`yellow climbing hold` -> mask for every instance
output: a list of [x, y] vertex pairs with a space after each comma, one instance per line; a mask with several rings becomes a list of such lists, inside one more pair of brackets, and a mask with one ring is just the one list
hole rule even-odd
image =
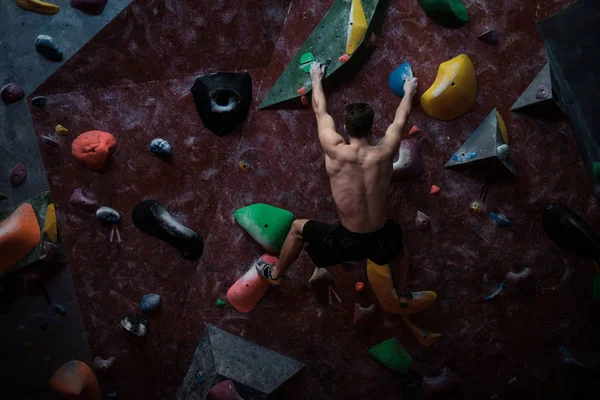
[[57, 228], [56, 217], [55, 206], [53, 202], [47, 206], [46, 215], [44, 226], [44, 232], [52, 242], [57, 242]]
[[63, 126], [59, 124], [57, 126], [56, 124], [55, 130], [56, 134], [61, 135], [65, 135], [68, 133], [68, 129]]
[[435, 301], [437, 297], [437, 293], [430, 291], [412, 292], [412, 297], [409, 301], [408, 307], [404, 308], [400, 306], [398, 297], [394, 288], [390, 268], [388, 264], [381, 266], [369, 260], [367, 262], [367, 273], [370, 284], [377, 298], [385, 312], [407, 316], [424, 310], [432, 305]]
[[368, 25], [361, 0], [352, 0], [352, 5], [351, 5], [347, 39], [346, 48], [346, 53], [351, 55], [355, 52], [366, 33], [368, 28]]
[[51, 15], [58, 13], [59, 9], [61, 9], [57, 5], [37, 0], [14, 0], [17, 5], [22, 8], [26, 10], [42, 14]]
[[496, 115], [501, 133], [504, 143], [508, 145], [509, 144], [509, 140], [506, 126], [504, 121], [502, 117], [498, 111], [496, 111]]
[[436, 119], [443, 120], [453, 120], [469, 110], [474, 105], [477, 89], [475, 70], [471, 60], [466, 54], [462, 54], [444, 63], [440, 64], [436, 79], [433, 84], [421, 97], [421, 105], [426, 114]]

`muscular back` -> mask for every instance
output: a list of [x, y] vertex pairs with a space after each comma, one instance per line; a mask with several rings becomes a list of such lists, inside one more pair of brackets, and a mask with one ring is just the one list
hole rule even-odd
[[382, 227], [385, 223], [389, 189], [392, 173], [393, 157], [390, 152], [379, 146], [358, 145], [352, 143], [338, 146], [334, 154], [326, 154], [326, 169], [329, 176], [332, 192], [343, 226], [353, 232], [372, 232]]

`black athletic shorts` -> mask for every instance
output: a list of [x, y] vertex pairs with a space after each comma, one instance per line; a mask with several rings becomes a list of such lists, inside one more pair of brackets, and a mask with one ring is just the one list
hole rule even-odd
[[311, 220], [305, 224], [302, 233], [304, 242], [308, 243], [305, 250], [316, 266], [321, 267], [333, 266], [346, 261], [357, 261], [369, 259], [379, 265], [389, 264], [403, 248], [403, 235], [401, 229], [392, 219], [388, 219], [383, 227], [377, 231], [366, 233], [354, 233], [339, 225], [332, 225]]

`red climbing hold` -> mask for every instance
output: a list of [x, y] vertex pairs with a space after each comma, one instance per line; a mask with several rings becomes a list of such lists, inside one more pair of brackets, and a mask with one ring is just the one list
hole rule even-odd
[[440, 187], [436, 185], [432, 185], [430, 190], [430, 194], [433, 195], [434, 195], [440, 192], [441, 188]]
[[364, 288], [365, 287], [364, 283], [359, 281], [355, 285], [355, 289], [357, 292], [361, 292]]
[[344, 63], [348, 61], [350, 57], [348, 54], [345, 54], [341, 56], [337, 59], [341, 62]]
[[377, 36], [376, 37], [375, 33], [371, 33], [370, 40], [370, 44], [375, 47], [376, 47], [380, 44], [379, 43]]
[[304, 86], [297, 90], [297, 92], [298, 94], [303, 95], [305, 94], [307, 89], [306, 86]]
[[418, 126], [414, 125], [410, 130], [409, 132], [409, 136], [412, 136], [417, 134], [421, 132], [420, 128]]

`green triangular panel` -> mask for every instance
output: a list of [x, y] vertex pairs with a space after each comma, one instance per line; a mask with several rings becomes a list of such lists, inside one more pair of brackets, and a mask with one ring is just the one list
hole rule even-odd
[[517, 177], [517, 172], [516, 165], [510, 151], [504, 156], [499, 155], [498, 151], [498, 147], [504, 144], [497, 116], [497, 110], [493, 109], [487, 117], [467, 139], [464, 143], [450, 159], [446, 164], [445, 168], [472, 175], [487, 177], [501, 176], [502, 177]]
[[[313, 54], [317, 62], [323, 63], [330, 62], [326, 72], [326, 78], [344, 65], [338, 58], [346, 53], [346, 43], [350, 12], [352, 1], [335, 0], [325, 16], [313, 31], [283, 72], [275, 84], [260, 104], [259, 110], [275, 104], [301, 96], [297, 91], [305, 85], [307, 94], [311, 88], [311, 81], [309, 73], [303, 71], [300, 61], [302, 55], [309, 52]], [[370, 26], [373, 19], [379, 0], [361, 0], [367, 22]], [[369, 37], [368, 30], [361, 44]], [[349, 57], [354, 57], [360, 49]]]
[[289, 211], [264, 204], [259, 203], [238, 209], [234, 214], [234, 218], [240, 225], [244, 229], [260, 244], [269, 252], [273, 254], [278, 254], [289, 231], [294, 218], [293, 214]]
[[372, 347], [369, 351], [370, 355], [371, 355], [387, 367], [395, 371], [406, 374], [412, 361], [412, 358], [406, 350], [399, 342], [396, 338], [392, 338]]

